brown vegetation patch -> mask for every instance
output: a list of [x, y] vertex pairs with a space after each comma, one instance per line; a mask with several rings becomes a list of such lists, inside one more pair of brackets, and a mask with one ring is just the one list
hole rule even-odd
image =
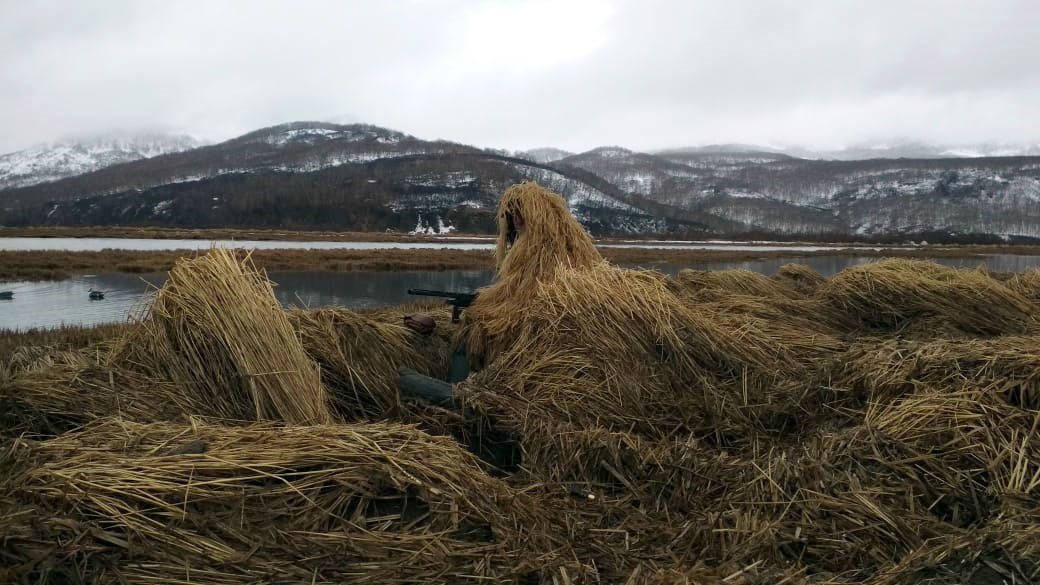
[[[340, 309], [287, 312], [272, 306], [255, 267], [226, 258], [220, 275], [187, 261], [168, 294], [237, 316], [185, 310], [135, 330], [163, 339], [174, 365], [191, 356], [204, 375], [160, 369], [121, 346], [105, 355], [110, 340], [72, 351], [22, 349], [0, 381], [0, 403], [11, 404], [0, 450], [0, 580], [44, 582], [357, 583], [662, 583], [936, 585], [1040, 582], [1040, 361], [1033, 321], [1039, 310], [1023, 279], [896, 259], [849, 269], [829, 279], [793, 266], [771, 279], [741, 271], [679, 275], [618, 269], [600, 258], [550, 192], [527, 184], [503, 198], [525, 217], [526, 229], [498, 251], [499, 284], [483, 290], [456, 330], [444, 307], [422, 306], [439, 324], [431, 338], [400, 326], [410, 306], [358, 313]], [[239, 421], [251, 403], [229, 372], [255, 361], [235, 358], [263, 338], [263, 347], [291, 347], [282, 357], [256, 353], [282, 370], [318, 368], [337, 422], [309, 425]], [[456, 388], [453, 410], [414, 403], [395, 392], [394, 373], [400, 365], [442, 376], [449, 366], [453, 339], [468, 346], [475, 371]], [[308, 383], [295, 383], [292, 398], [308, 403]], [[248, 302], [226, 290], [229, 282], [254, 293]], [[203, 375], [226, 382], [198, 392]], [[247, 327], [222, 325], [252, 315]]]

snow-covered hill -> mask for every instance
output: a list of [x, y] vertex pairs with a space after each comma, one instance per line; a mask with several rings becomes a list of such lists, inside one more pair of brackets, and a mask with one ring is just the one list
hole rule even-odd
[[42, 145], [0, 156], [0, 190], [28, 186], [86, 173], [117, 164], [178, 152], [198, 147], [203, 143], [188, 135], [143, 134], [130, 136], [107, 136], [75, 141], [66, 141]]
[[[846, 161], [796, 157], [774, 149], [739, 143], [677, 149], [648, 154], [610, 145], [574, 155], [549, 147], [515, 154], [444, 141], [430, 141], [373, 125], [296, 122], [260, 129], [218, 144], [193, 149], [191, 141], [132, 140], [56, 145], [0, 157], [0, 225], [172, 225], [186, 227], [265, 227], [442, 232], [494, 230], [498, 195], [515, 182], [534, 179], [561, 194], [577, 218], [594, 234], [655, 234], [682, 237], [759, 237], [891, 239], [917, 236], [973, 240], [1040, 238], [1040, 156], [877, 158]], [[910, 150], [870, 148], [868, 152], [905, 153]], [[917, 152], [941, 154], [917, 144]], [[44, 182], [80, 172], [61, 181]]]
[[736, 223], [738, 232], [778, 235], [843, 236], [881, 238], [913, 234], [965, 235], [1040, 238], [1040, 157], [880, 158], [846, 161], [800, 159], [781, 154], [750, 150], [742, 145], [728, 153], [724, 148], [670, 150], [652, 156], [614, 147], [596, 149], [559, 161], [599, 175], [625, 193], [637, 195], [675, 209], [686, 209]]

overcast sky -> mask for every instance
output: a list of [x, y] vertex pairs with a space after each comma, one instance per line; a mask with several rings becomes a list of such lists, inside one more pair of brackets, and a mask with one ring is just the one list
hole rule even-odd
[[550, 145], [577, 151], [611, 143], [641, 150], [725, 142], [803, 145], [826, 148], [901, 138], [943, 143], [1040, 142], [1040, 3], [1036, 0], [841, 1], [837, 0], [696, 0], [304, 1], [38, 1], [2, 0], [0, 12], [0, 153], [70, 136], [155, 129], [190, 133], [207, 140], [222, 140], [264, 126], [300, 119], [375, 123], [428, 139], [441, 138], [487, 147], [516, 149]]

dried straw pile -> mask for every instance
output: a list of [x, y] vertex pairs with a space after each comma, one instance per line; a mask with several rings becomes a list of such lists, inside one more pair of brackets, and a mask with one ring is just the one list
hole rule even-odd
[[820, 286], [826, 282], [826, 278], [811, 268], [805, 265], [795, 264], [786, 264], [780, 268], [772, 278], [779, 283], [804, 295], [809, 296], [813, 295], [818, 290]]
[[917, 260], [886, 259], [880, 262], [849, 268], [834, 277], [818, 290], [819, 296], [834, 307], [859, 320], [864, 327], [894, 331], [921, 317], [934, 317], [970, 334], [991, 335], [1026, 333], [1037, 328], [1037, 305], [981, 270], [955, 269]]
[[691, 296], [698, 300], [717, 300], [722, 297], [734, 295], [768, 298], [781, 298], [798, 299], [804, 296], [781, 282], [758, 273], [742, 269], [719, 271], [711, 271], [684, 269], [677, 274], [676, 279]]
[[56, 435], [100, 418], [118, 416], [137, 421], [172, 420], [182, 417], [186, 413], [205, 413], [210, 411], [209, 405], [180, 385], [163, 380], [149, 378], [138, 372], [108, 365], [99, 361], [96, 355], [79, 352], [64, 352], [48, 365], [37, 364], [35, 368], [21, 371], [8, 382], [0, 385], [0, 434]]
[[328, 423], [331, 419], [328, 397], [321, 383], [318, 366], [307, 354], [287, 315], [281, 308], [263, 271], [257, 270], [248, 256], [239, 260], [231, 250], [213, 249], [203, 257], [180, 260], [170, 272], [168, 281], [158, 293], [146, 316], [119, 341], [110, 354], [109, 362], [183, 386], [197, 402], [210, 405], [202, 414], [236, 420], [282, 420], [295, 423]]
[[[845, 314], [806, 291], [807, 287], [791, 282], [786, 278], [772, 278], [745, 270], [707, 271], [684, 269], [679, 272], [671, 287], [679, 297], [695, 311], [713, 316], [714, 320], [731, 329], [749, 329], [774, 338], [779, 345], [792, 344], [809, 350], [809, 354], [836, 350], [841, 346], [835, 337], [856, 327], [855, 323]], [[820, 277], [811, 290], [827, 280], [804, 266], [786, 265], [787, 272], [803, 275], [807, 272]]]
[[[487, 475], [477, 460], [448, 438], [430, 436], [409, 426], [386, 424], [281, 427], [263, 424], [233, 428], [206, 424], [134, 423], [106, 419], [75, 433], [21, 447], [24, 464], [5, 487], [23, 504], [0, 509], [0, 525], [8, 524], [0, 553], [12, 575], [53, 582], [189, 583], [385, 583], [458, 582], [470, 579], [506, 580], [538, 575], [561, 564], [546, 547], [546, 522], [532, 500]], [[60, 563], [37, 563], [40, 558], [62, 559]], [[534, 563], [542, 546], [542, 564]]]
[[1034, 268], [1015, 275], [1005, 282], [1007, 287], [1025, 297], [1030, 299], [1035, 303], [1040, 303], [1040, 269]]
[[868, 392], [890, 395], [911, 392], [917, 387], [946, 388], [953, 390], [972, 388], [1003, 396], [1011, 403], [1040, 409], [1040, 338], [1033, 336], [1002, 336], [990, 339], [939, 340], [923, 341], [891, 339], [880, 342], [854, 344], [842, 357], [835, 370], [835, 377], [842, 385]]
[[[452, 329], [449, 309], [415, 306], [407, 309], [383, 310], [365, 315], [345, 309], [332, 308], [313, 311], [294, 310], [289, 315], [291, 324], [299, 333], [304, 349], [321, 367], [321, 378], [330, 394], [333, 406], [339, 417], [345, 420], [378, 419], [401, 414], [399, 393], [397, 385], [397, 368], [402, 366], [442, 379], [446, 379]], [[420, 309], [436, 318], [439, 325], [432, 336], [423, 336], [403, 326], [403, 315]]]
[[[38, 442], [21, 439], [0, 447], [0, 581], [213, 583], [661, 583], [934, 585], [1040, 583], [1040, 354], [1029, 274], [1003, 280], [983, 270], [955, 270], [920, 262], [889, 260], [851, 269], [827, 279], [803, 267], [788, 266], [772, 279], [744, 272], [663, 274], [615, 269], [601, 259], [561, 198], [531, 183], [509, 189], [500, 207], [499, 274], [453, 332], [444, 310], [437, 311], [438, 335], [425, 339], [400, 326], [405, 308], [360, 314], [339, 310], [281, 312], [272, 330], [287, 332], [311, 363], [319, 364], [337, 419], [382, 422], [280, 426], [227, 420], [256, 417], [243, 385], [221, 394], [184, 370], [187, 341], [218, 356], [205, 366], [226, 384], [239, 371], [254, 372], [260, 349], [229, 349], [212, 330], [222, 322], [197, 306], [216, 306], [175, 287], [163, 307], [175, 307], [137, 330], [139, 347], [121, 346], [108, 362], [80, 354], [49, 358], [27, 350], [0, 395], [47, 433], [75, 430]], [[480, 370], [457, 387], [455, 412], [400, 401], [393, 384], [397, 365], [444, 375], [454, 333]], [[182, 413], [217, 415], [225, 420], [155, 422]], [[519, 216], [525, 226], [511, 241], [508, 228]], [[175, 367], [160, 370], [155, 355], [167, 355]], [[420, 422], [441, 437], [393, 421]]]

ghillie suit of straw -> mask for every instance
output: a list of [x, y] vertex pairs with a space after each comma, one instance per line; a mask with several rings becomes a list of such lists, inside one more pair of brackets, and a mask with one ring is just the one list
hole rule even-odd
[[[495, 254], [497, 280], [481, 290], [478, 299], [465, 314], [464, 340], [471, 360], [478, 368], [492, 359], [511, 338], [515, 338], [518, 316], [533, 308], [539, 293], [546, 283], [554, 280], [558, 271], [566, 269], [589, 270], [605, 263], [587, 232], [570, 214], [562, 197], [530, 182], [509, 187], [502, 196], [497, 213], [498, 233]], [[514, 221], [521, 216], [525, 224], [523, 236], [518, 236]]]
[[[763, 319], [718, 319], [682, 297], [682, 285], [657, 272], [618, 269], [600, 258], [589, 235], [569, 213], [561, 197], [529, 182], [507, 189], [499, 208], [498, 281], [483, 291], [466, 315], [462, 331], [472, 361], [484, 367], [458, 389], [463, 403], [509, 429], [519, 440], [527, 462], [547, 466], [539, 472], [556, 480], [593, 480], [608, 472], [601, 468], [590, 469], [583, 463], [559, 469], [560, 457], [589, 457], [593, 468], [600, 450], [580, 446], [595, 436], [610, 443], [609, 433], [623, 432], [652, 442], [690, 432], [731, 433], [752, 426], [786, 424], [778, 413], [801, 407], [802, 396], [787, 389], [780, 379], [809, 375], [817, 359], [841, 348], [838, 342], [822, 332], [811, 339], [778, 335], [768, 329]], [[526, 228], [514, 238], [509, 238], [510, 215], [521, 214]], [[781, 286], [762, 277], [773, 289]]]

